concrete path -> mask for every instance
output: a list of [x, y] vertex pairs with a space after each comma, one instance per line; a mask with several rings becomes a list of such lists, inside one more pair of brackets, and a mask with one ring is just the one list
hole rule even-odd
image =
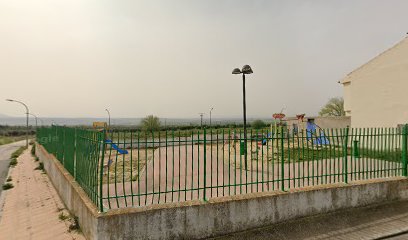
[[[25, 145], [25, 140], [8, 144], [0, 146], [0, 184], [2, 185], [5, 181], [8, 173], [11, 154], [20, 147]], [[0, 197], [2, 193], [2, 188], [0, 188]]]
[[2, 210], [2, 216], [0, 220], [0, 239], [14, 240], [19, 239], [59, 240], [76, 239], [84, 239], [83, 236], [74, 231], [68, 231], [71, 222], [67, 220], [63, 221], [59, 219], [59, 214], [69, 215], [64, 208], [64, 206], [52, 185], [47, 175], [40, 170], [33, 170], [39, 165], [30, 154], [30, 150], [26, 150], [18, 159], [18, 163], [15, 167], [11, 169], [10, 174], [14, 188], [8, 190], [3, 192], [5, 199], [4, 203], [0, 207]]
[[217, 238], [214, 240], [236, 240], [240, 239], [269, 240], [277, 239], [281, 240], [302, 239], [312, 240], [317, 239], [342, 239], [346, 240], [375, 239], [408, 239], [408, 201], [399, 201], [368, 207], [357, 208], [345, 210], [333, 213], [298, 219], [258, 229], [251, 230]]

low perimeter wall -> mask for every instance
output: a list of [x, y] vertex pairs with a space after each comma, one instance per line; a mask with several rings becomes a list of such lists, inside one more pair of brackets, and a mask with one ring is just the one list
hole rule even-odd
[[125, 208], [116, 210], [111, 210], [106, 213], [100, 213], [84, 192], [53, 155], [47, 153], [43, 147], [37, 144], [37, 155], [44, 164], [45, 169], [60, 196], [72, 214], [77, 216], [84, 235], [89, 239], [196, 239], [216, 236], [263, 226], [295, 218], [334, 211], [339, 209], [362, 206], [393, 200], [408, 199], [408, 179], [401, 177], [355, 182], [348, 184], [337, 184], [316, 186], [282, 192], [278, 191], [216, 198], [211, 199], [207, 202], [199, 201], [154, 205], [146, 207]]

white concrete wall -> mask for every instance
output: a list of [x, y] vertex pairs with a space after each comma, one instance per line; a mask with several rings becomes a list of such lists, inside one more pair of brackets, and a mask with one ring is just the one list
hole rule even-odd
[[351, 123], [352, 127], [395, 127], [399, 124], [408, 123], [408, 97], [407, 93], [408, 87], [408, 37], [395, 46], [361, 67], [347, 76], [343, 83], [350, 81], [351, 85], [344, 84], [344, 94], [346, 109], [350, 109], [352, 118]]
[[344, 95], [344, 111], [346, 112], [346, 116], [351, 116], [352, 105], [351, 92], [351, 82], [346, 82], [348, 83], [343, 83], [344, 89], [343, 87]]

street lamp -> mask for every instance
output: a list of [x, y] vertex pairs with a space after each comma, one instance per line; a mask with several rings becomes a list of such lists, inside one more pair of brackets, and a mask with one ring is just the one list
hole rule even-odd
[[210, 118], [209, 121], [210, 119], [209, 123], [211, 129], [211, 118], [212, 110], [215, 108], [212, 107], [209, 112], [210, 114]]
[[104, 110], [108, 113], [108, 129], [110, 129], [110, 119], [111, 121], [110, 111], [107, 109]]
[[28, 148], [28, 134], [29, 130], [28, 126], [29, 120], [29, 110], [26, 104], [20, 101], [15, 100], [11, 99], [6, 99], [6, 101], [19, 103], [23, 105], [26, 109], [26, 148]]
[[239, 68], [235, 68], [232, 72], [232, 74], [242, 74], [243, 80], [243, 110], [244, 130], [244, 151], [245, 167], [247, 170], [247, 139], [246, 120], [246, 100], [245, 81], [245, 75], [248, 74], [252, 74], [253, 72], [250, 66], [248, 65], [244, 65], [241, 71]]
[[38, 119], [36, 115], [31, 113], [28, 114], [30, 115], [34, 117], [35, 117], [36, 130], [37, 130], [38, 124]]
[[203, 127], [203, 119], [204, 113], [199, 113], [201, 120], [201, 130]]

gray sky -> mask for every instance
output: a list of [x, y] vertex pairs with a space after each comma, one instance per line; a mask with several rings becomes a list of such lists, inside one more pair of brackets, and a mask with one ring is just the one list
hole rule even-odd
[[149, 113], [164, 117], [198, 117], [198, 112], [208, 112], [210, 107], [214, 107], [213, 117], [231, 117], [242, 116], [242, 81], [240, 76], [230, 74], [232, 69], [250, 63], [255, 73], [247, 77], [247, 109], [249, 117], [266, 117], [286, 106], [285, 114], [292, 115], [298, 113], [315, 114], [330, 97], [342, 95], [342, 88], [337, 82], [351, 71], [404, 38], [408, 29], [408, 0], [374, 0], [268, 1], [207, 0], [197, 1], [156, 1], [48, 0], [24, 1], [0, 0], [0, 113], [15, 116], [21, 115], [24, 109], [1, 99], [8, 98], [19, 99], [28, 103], [32, 111], [40, 116], [55, 117], [104, 117], [106, 107], [110, 108], [113, 117], [143, 117]]

